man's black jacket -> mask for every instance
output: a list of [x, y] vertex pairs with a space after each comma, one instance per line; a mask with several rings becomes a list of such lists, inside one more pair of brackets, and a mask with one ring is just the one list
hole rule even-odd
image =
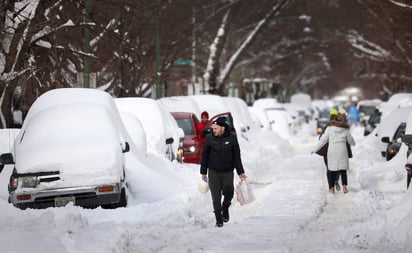
[[225, 131], [223, 135], [217, 137], [212, 134], [207, 135], [205, 144], [203, 150], [201, 163], [200, 174], [207, 174], [207, 168], [219, 172], [229, 172], [236, 168], [238, 175], [245, 173], [243, 167], [241, 160], [240, 150], [238, 142], [237, 137], [229, 132], [228, 127], [225, 127]]

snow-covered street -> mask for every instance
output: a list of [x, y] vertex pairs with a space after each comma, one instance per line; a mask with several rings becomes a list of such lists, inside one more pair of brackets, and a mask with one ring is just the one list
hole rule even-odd
[[[349, 179], [349, 193], [345, 194], [341, 191], [332, 194], [328, 192], [323, 158], [309, 153], [317, 141], [317, 136], [301, 136], [291, 141], [291, 149], [283, 151], [267, 139], [266, 149], [257, 148], [244, 139], [240, 141], [245, 168], [256, 194], [256, 201], [243, 207], [234, 199], [230, 208], [231, 220], [221, 228], [216, 228], [212, 210], [210, 193], [204, 194], [198, 192], [199, 166], [191, 164], [167, 163], [166, 174], [185, 183], [179, 192], [155, 201], [140, 202], [139, 199], [147, 199], [134, 192], [129, 195], [129, 207], [116, 209], [84, 209], [74, 206], [41, 210], [20, 210], [7, 203], [7, 181], [11, 168], [7, 166], [0, 175], [1, 190], [0, 199], [1, 252], [195, 252], [405, 252], [410, 245], [409, 240], [408, 219], [411, 204], [405, 204], [411, 196], [406, 190], [404, 170], [405, 150], [388, 163], [373, 149], [374, 136], [362, 137], [361, 130], [353, 129], [353, 133], [357, 142], [350, 164]], [[129, 181], [142, 182], [151, 178], [141, 179], [137, 173], [129, 176]], [[150, 181], [158, 188], [167, 187], [156, 182]], [[166, 164], [158, 162], [159, 167]], [[261, 141], [265, 138], [254, 138]], [[2, 143], [3, 147], [10, 144]]]

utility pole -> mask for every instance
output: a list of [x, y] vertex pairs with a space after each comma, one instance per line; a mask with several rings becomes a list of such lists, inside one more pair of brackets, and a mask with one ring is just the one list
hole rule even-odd
[[156, 97], [157, 99], [162, 97], [161, 94], [161, 81], [160, 62], [160, 45], [159, 26], [159, 12], [160, 8], [159, 5], [159, 1], [157, 0], [156, 3], [156, 18], [155, 37], [155, 57], [156, 77]]
[[195, 87], [196, 81], [196, 44], [195, 27], [196, 21], [195, 8], [196, 7], [192, 6], [192, 66], [191, 64], [192, 70], [192, 91], [194, 96], [196, 93]]
[[[91, 52], [90, 43], [90, 33], [89, 26], [90, 20], [91, 4], [92, 6], [91, 0], [86, 0], [85, 3], [85, 12], [84, 19], [85, 23], [84, 27], [83, 44], [83, 49], [86, 54], [88, 54]], [[90, 60], [88, 55], [84, 55], [83, 78], [83, 87], [85, 88], [89, 88], [90, 86]]]

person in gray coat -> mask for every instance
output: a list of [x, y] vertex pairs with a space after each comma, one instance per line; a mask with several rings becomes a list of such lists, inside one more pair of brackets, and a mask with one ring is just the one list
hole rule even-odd
[[328, 169], [330, 172], [328, 176], [329, 192], [334, 193], [334, 180], [338, 172], [341, 176], [343, 192], [346, 193], [348, 192], [347, 185], [347, 171], [349, 167], [349, 159], [348, 154], [347, 143], [352, 146], [356, 144], [354, 139], [349, 130], [349, 126], [345, 121], [345, 117], [341, 114], [336, 114], [335, 119], [330, 121], [330, 124], [312, 152], [313, 153], [317, 152], [320, 149], [326, 144], [329, 143], [327, 155], [328, 165]]

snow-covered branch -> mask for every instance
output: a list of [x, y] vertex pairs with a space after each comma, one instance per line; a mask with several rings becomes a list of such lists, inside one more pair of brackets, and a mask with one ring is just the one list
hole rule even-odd
[[226, 64], [224, 69], [218, 79], [218, 84], [221, 85], [228, 77], [231, 70], [233, 69], [234, 65], [238, 60], [240, 56], [251, 44], [253, 40], [256, 36], [261, 30], [265, 24], [267, 24], [268, 20], [280, 10], [284, 4], [286, 4], [288, 0], [282, 0], [282, 1], [272, 7], [272, 8], [258, 24], [250, 34], [241, 45], [231, 57], [227, 63]]

